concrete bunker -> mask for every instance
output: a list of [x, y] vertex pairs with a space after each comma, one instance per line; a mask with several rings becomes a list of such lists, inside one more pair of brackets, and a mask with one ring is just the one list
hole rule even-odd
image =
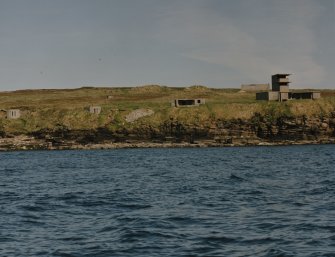
[[172, 102], [172, 106], [177, 107], [187, 107], [198, 106], [204, 104], [205, 104], [205, 99], [176, 99]]
[[290, 95], [291, 99], [317, 99], [321, 97], [320, 92], [291, 92]]
[[21, 111], [18, 109], [9, 109], [8, 111], [7, 109], [6, 117], [9, 119], [17, 119], [21, 117]]
[[101, 112], [101, 107], [99, 106], [90, 106], [89, 108], [89, 112], [93, 114], [100, 114]]
[[321, 96], [320, 92], [316, 91], [307, 91], [293, 92], [289, 89], [289, 85], [290, 81], [289, 82], [288, 76], [290, 76], [290, 74], [274, 74], [276, 75], [272, 75], [272, 91], [262, 92], [260, 92], [256, 93], [256, 100], [279, 101], [281, 102], [293, 99], [317, 99], [321, 97]]
[[270, 85], [268, 84], [242, 84], [241, 86], [241, 90], [244, 91], [249, 92], [266, 91], [270, 90]]

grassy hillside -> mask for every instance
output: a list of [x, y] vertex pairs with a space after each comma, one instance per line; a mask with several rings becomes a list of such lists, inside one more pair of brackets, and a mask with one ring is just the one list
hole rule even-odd
[[[54, 129], [58, 127], [65, 127], [71, 129], [92, 129], [100, 127], [105, 127], [112, 130], [124, 127], [144, 125], [158, 126], [165, 121], [172, 119], [191, 124], [208, 123], [220, 119], [250, 119], [256, 112], [275, 117], [283, 115], [292, 116], [299, 116], [303, 115], [312, 116], [322, 115], [335, 111], [335, 91], [329, 90], [322, 90], [322, 99], [316, 100], [294, 100], [282, 103], [261, 101], [255, 101], [255, 93], [242, 92], [238, 89], [213, 89], [201, 86], [195, 86], [184, 88], [176, 88], [153, 85], [130, 88], [85, 88], [62, 90], [24, 90], [0, 93], [0, 129], [9, 133], [28, 133], [44, 129]], [[186, 108], [177, 108], [171, 107], [171, 101], [177, 98], [206, 98], [206, 104], [198, 107]], [[125, 119], [126, 115], [138, 108], [150, 109], [154, 111], [154, 115], [140, 119], [134, 123], [127, 123]], [[6, 109], [21, 109], [22, 117], [16, 120], [8, 120], [5, 113]], [[87, 108], [92, 105], [102, 106], [102, 113], [98, 115], [89, 113]]]

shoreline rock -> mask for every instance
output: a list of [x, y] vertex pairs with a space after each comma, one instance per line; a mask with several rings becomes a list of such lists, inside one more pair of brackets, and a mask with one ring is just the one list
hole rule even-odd
[[277, 141], [262, 141], [229, 143], [218, 143], [213, 140], [212, 141], [208, 140], [199, 141], [191, 143], [189, 142], [152, 142], [148, 141], [124, 142], [110, 142], [98, 143], [80, 144], [74, 141], [64, 141], [60, 144], [55, 145], [45, 140], [27, 136], [22, 135], [13, 137], [0, 139], [0, 151], [11, 151], [34, 150], [88, 150], [113, 149], [136, 148], [205, 148], [228, 147], [245, 147], [252, 146], [256, 147], [277, 146], [302, 145], [312, 145], [335, 144], [335, 139], [321, 140], [305, 140], [293, 141], [289, 140]]
[[106, 149], [129, 148], [147, 148], [218, 147], [249, 146], [305, 145], [310, 144], [335, 144], [335, 112], [327, 115], [322, 118], [318, 117], [308, 117], [304, 116], [298, 117], [279, 116], [278, 118], [269, 117], [256, 114], [249, 120], [236, 119], [228, 120], [209, 120], [205, 122], [192, 123], [187, 123], [176, 120], [170, 119], [154, 126], [142, 123], [136, 123], [129, 127], [124, 126], [114, 130], [110, 130], [106, 127], [86, 130], [76, 130], [70, 129], [64, 126], [59, 126], [53, 129], [42, 129], [29, 134], [13, 135], [3, 133], [0, 139], [0, 151], [29, 150], [51, 150], [74, 149]]

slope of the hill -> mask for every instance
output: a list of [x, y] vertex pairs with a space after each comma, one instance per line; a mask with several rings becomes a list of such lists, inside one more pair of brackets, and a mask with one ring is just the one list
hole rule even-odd
[[[245, 145], [293, 143], [330, 143], [334, 141], [335, 115], [335, 92], [331, 90], [322, 90], [322, 98], [317, 100], [294, 100], [281, 103], [277, 102], [255, 101], [255, 93], [242, 92], [237, 89], [214, 89], [201, 86], [195, 86], [184, 88], [176, 88], [154, 85], [129, 88], [85, 88], [61, 90], [25, 90], [0, 93], [0, 148], [4, 150], [11, 149], [39, 149], [80, 148], [133, 146], [174, 145], [182, 144], [191, 145]], [[202, 98], [206, 100], [206, 104], [195, 107], [182, 107], [178, 108], [171, 106], [171, 100], [176, 99], [195, 99]], [[18, 119], [6, 119], [6, 111], [10, 109], [19, 109], [22, 116]], [[99, 115], [88, 112], [90, 106], [99, 106], [103, 109]]]

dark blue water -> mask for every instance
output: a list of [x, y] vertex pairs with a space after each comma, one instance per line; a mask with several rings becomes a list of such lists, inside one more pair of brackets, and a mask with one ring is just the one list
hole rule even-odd
[[192, 256], [335, 256], [335, 146], [322, 146], [262, 147], [195, 149], [135, 149], [92, 151], [48, 151], [0, 153], [0, 256]]

